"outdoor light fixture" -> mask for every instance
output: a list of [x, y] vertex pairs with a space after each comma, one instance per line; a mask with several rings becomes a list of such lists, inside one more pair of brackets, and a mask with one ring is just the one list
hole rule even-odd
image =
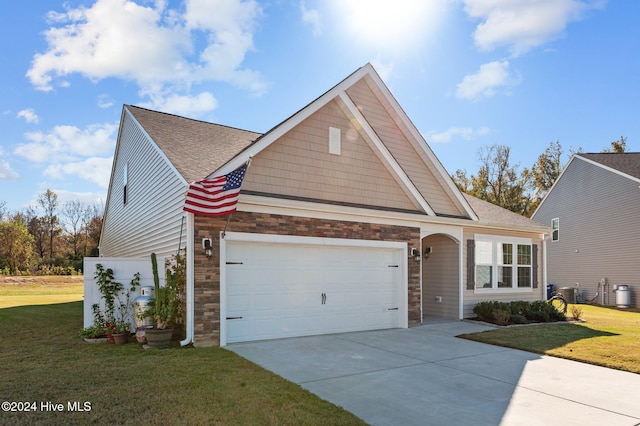
[[202, 247], [207, 258], [207, 259], [211, 259], [213, 253], [212, 248], [212, 239], [210, 238], [203, 238], [202, 241]]
[[420, 258], [421, 258], [420, 254], [420, 250], [416, 248], [411, 248], [411, 255], [414, 259], [416, 262], [420, 262]]

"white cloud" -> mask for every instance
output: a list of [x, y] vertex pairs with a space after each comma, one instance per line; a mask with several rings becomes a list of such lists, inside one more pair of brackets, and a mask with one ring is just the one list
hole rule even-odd
[[255, 0], [186, 0], [182, 8], [170, 9], [165, 1], [137, 3], [130, 0], [98, 0], [89, 7], [68, 8], [64, 13], [50, 12], [48, 16], [52, 27], [44, 33], [48, 47], [46, 51], [35, 55], [27, 75], [33, 85], [40, 90], [52, 90], [55, 82], [61, 85], [69, 84], [63, 77], [76, 73], [93, 80], [115, 77], [135, 81], [146, 94], [170, 86], [184, 91], [195, 83], [214, 80], [230, 82], [254, 91], [265, 90], [259, 74], [241, 67], [245, 54], [253, 48], [253, 35], [262, 10]]
[[488, 97], [493, 96], [498, 88], [503, 87], [509, 87], [518, 84], [520, 79], [512, 75], [509, 70], [509, 61], [494, 61], [481, 65], [477, 73], [465, 76], [462, 82], [457, 84], [456, 97], [463, 99], [476, 100], [481, 97]]
[[151, 95], [151, 102], [139, 104], [140, 106], [165, 112], [195, 118], [200, 117], [206, 113], [213, 110], [217, 107], [218, 103], [212, 94], [208, 92], [203, 92], [195, 96], [168, 95], [167, 97], [155, 94]]
[[109, 95], [105, 94], [102, 94], [98, 96], [97, 103], [98, 107], [104, 109], [109, 108], [113, 106], [115, 102], [114, 101]]
[[459, 136], [460, 137], [465, 140], [472, 140], [479, 136], [483, 136], [489, 134], [489, 129], [486, 127], [482, 127], [474, 129], [470, 127], [451, 127], [444, 132], [438, 133], [433, 132], [428, 135], [426, 139], [430, 142], [439, 143], [449, 143], [453, 139]]
[[501, 46], [507, 46], [513, 56], [518, 56], [561, 36], [570, 22], [581, 19], [586, 11], [602, 7], [606, 1], [602, 0], [581, 1], [577, 0], [464, 0], [464, 10], [471, 17], [483, 21], [477, 26], [474, 36], [475, 43], [481, 50], [489, 51]]
[[19, 178], [19, 174], [13, 170], [8, 162], [4, 161], [0, 161], [0, 180], [16, 180]]
[[64, 164], [55, 164], [48, 167], [43, 173], [46, 176], [56, 179], [62, 179], [66, 176], [76, 176], [94, 183], [103, 188], [107, 188], [109, 183], [111, 172], [113, 157], [105, 158], [93, 157], [77, 162], [72, 162]]
[[19, 111], [17, 114], [18, 119], [19, 118], [23, 118], [28, 123], [37, 123], [39, 122], [39, 118], [34, 109], [30, 108]]
[[79, 158], [108, 154], [113, 152], [115, 145], [115, 134], [118, 128], [118, 124], [93, 124], [83, 129], [73, 126], [57, 126], [48, 132], [27, 132], [24, 137], [30, 142], [18, 145], [13, 153], [34, 162], [75, 161]]
[[313, 35], [318, 36], [322, 35], [322, 27], [321, 23], [320, 14], [317, 9], [307, 9], [304, 1], [300, 1], [300, 8], [302, 16], [302, 20], [305, 24], [309, 24], [312, 28]]

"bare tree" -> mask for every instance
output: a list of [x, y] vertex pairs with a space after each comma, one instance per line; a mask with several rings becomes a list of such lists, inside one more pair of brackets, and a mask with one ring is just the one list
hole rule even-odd
[[62, 207], [62, 213], [66, 220], [66, 228], [69, 240], [73, 248], [73, 255], [78, 257], [78, 247], [84, 215], [87, 208], [84, 204], [77, 200], [64, 203]]
[[43, 222], [49, 241], [49, 257], [53, 259], [54, 253], [54, 237], [60, 233], [59, 220], [56, 214], [58, 206], [58, 198], [57, 194], [49, 189], [48, 189], [38, 197], [38, 203], [44, 211]]
[[626, 145], [627, 139], [625, 136], [621, 136], [619, 140], [612, 141], [610, 145], [610, 148], [606, 148], [601, 152], [606, 153], [625, 153], [626, 151]]

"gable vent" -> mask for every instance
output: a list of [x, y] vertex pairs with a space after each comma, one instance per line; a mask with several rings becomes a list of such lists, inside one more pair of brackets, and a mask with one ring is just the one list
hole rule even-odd
[[341, 153], [341, 132], [339, 128], [329, 127], [329, 154], [340, 155]]

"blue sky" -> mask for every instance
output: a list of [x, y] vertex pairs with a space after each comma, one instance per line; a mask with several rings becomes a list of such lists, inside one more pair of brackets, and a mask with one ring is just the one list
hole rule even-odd
[[49, 188], [58, 194], [61, 203], [75, 199], [89, 204], [105, 200], [122, 104], [132, 104], [263, 133], [307, 104], [358, 68], [370, 61], [450, 174], [461, 168], [473, 174], [478, 168], [478, 149], [495, 144], [511, 146], [513, 163], [528, 168], [552, 141], [559, 140], [566, 152], [580, 147], [586, 152], [599, 152], [624, 135], [629, 151], [640, 151], [640, 2], [593, 0], [303, 0], [201, 0], [179, 1], [154, 0], [28, 1], [4, 1], [0, 22], [0, 52], [4, 63], [0, 70], [0, 198], [12, 212], [36, 204], [37, 195]]

